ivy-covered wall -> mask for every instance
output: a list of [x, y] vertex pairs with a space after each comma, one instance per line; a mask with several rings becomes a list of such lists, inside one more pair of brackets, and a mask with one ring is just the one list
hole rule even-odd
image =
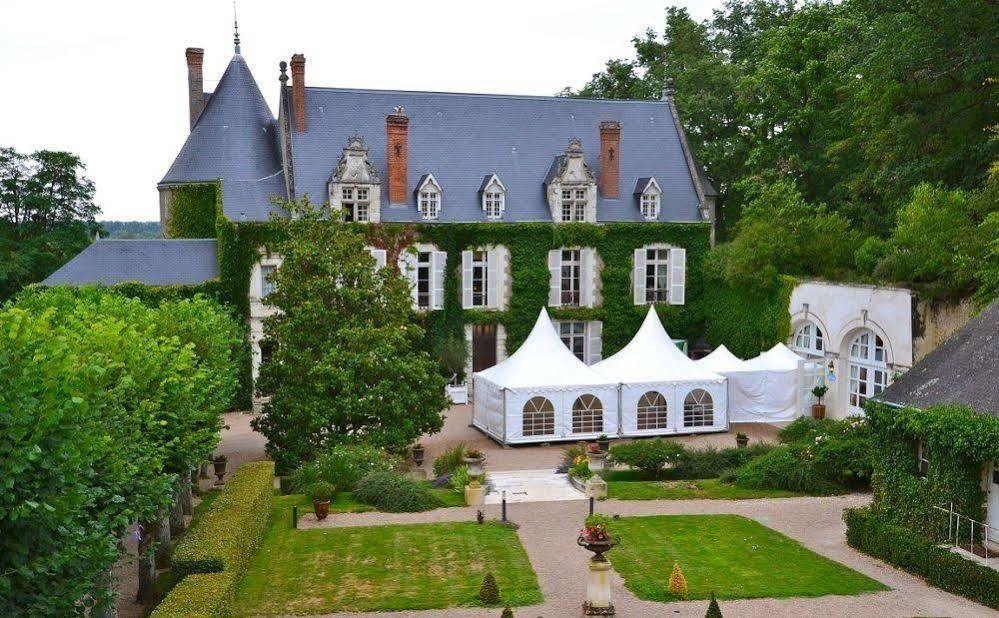
[[216, 216], [220, 209], [221, 193], [220, 183], [216, 182], [175, 186], [171, 188], [170, 214], [165, 227], [166, 236], [172, 238], [214, 238], [216, 234]]
[[703, 301], [705, 308], [705, 338], [713, 348], [723, 343], [734, 354], [742, 358], [750, 358], [771, 347], [778, 342], [786, 342], [790, 336], [791, 325], [789, 308], [790, 296], [797, 282], [791, 277], [784, 276], [775, 288], [765, 291], [758, 291], [748, 288], [742, 289], [734, 287], [725, 281], [712, 278], [706, 280]]
[[[983, 521], [985, 496], [982, 484], [982, 473], [984, 462], [999, 460], [999, 418], [977, 413], [965, 407], [943, 406], [925, 409], [898, 408], [877, 402], [869, 402], [865, 409], [873, 434], [874, 474], [872, 480], [873, 499], [872, 512], [885, 521], [936, 537], [946, 532], [947, 516], [932, 508], [936, 506], [946, 507], [953, 501], [955, 510], [978, 521]], [[917, 475], [917, 443], [921, 438], [924, 442], [924, 456], [930, 462], [925, 479]]]

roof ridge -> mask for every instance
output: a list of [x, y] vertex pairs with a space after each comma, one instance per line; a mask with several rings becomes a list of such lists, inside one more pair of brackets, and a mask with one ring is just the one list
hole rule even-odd
[[443, 91], [361, 88], [317, 86], [306, 86], [306, 90], [317, 90], [348, 93], [369, 94], [375, 93], [380, 94], [412, 94], [472, 97], [512, 99], [533, 100], [544, 100], [575, 101], [601, 103], [633, 103], [663, 104], [667, 103], [658, 99], [614, 99], [587, 97], [568, 97], [553, 95], [541, 95], [461, 92]]

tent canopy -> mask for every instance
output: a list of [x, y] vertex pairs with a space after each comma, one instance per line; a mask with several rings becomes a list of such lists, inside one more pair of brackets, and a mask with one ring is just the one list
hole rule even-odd
[[679, 350], [664, 328], [654, 307], [650, 307], [642, 326], [631, 341], [616, 354], [592, 366], [596, 372], [621, 383], [652, 383], [698, 381], [723, 381], [724, 377], [707, 368], [696, 364]]
[[577, 358], [565, 345], [557, 333], [546, 311], [543, 307], [531, 332], [516, 352], [500, 363], [475, 374], [502, 388], [513, 389], [536, 388], [562, 388], [578, 386], [615, 386], [612, 381], [599, 374]]
[[740, 366], [732, 371], [790, 371], [797, 370], [800, 362], [806, 360], [788, 348], [782, 343], [777, 343], [769, 350], [753, 358], [743, 362]]
[[704, 358], [695, 361], [698, 365], [713, 372], [722, 373], [739, 369], [743, 365], [743, 361], [731, 353], [724, 345], [721, 345]]

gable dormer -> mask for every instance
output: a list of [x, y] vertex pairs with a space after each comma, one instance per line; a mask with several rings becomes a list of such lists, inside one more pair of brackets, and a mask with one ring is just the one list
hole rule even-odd
[[349, 138], [337, 165], [333, 170], [329, 184], [329, 198], [331, 207], [340, 211], [344, 221], [369, 222], [380, 222], [380, 193], [381, 183], [378, 173], [368, 160], [368, 149], [365, 145], [362, 137], [354, 136]]
[[482, 209], [487, 220], [498, 220], [502, 219], [505, 208], [506, 195], [507, 191], [506, 187], [495, 173], [485, 176], [479, 190], [481, 199]]
[[426, 220], [437, 220], [440, 214], [442, 202], [442, 188], [433, 175], [429, 173], [422, 176], [419, 181], [415, 190], [417, 205], [421, 219]]
[[638, 178], [634, 192], [642, 218], [646, 220], [657, 220], [661, 209], [662, 189], [654, 177]]
[[558, 222], [596, 222], [597, 180], [590, 167], [586, 164], [580, 139], [574, 137], [570, 139], [564, 154], [556, 157], [545, 180], [547, 198], [553, 221]]

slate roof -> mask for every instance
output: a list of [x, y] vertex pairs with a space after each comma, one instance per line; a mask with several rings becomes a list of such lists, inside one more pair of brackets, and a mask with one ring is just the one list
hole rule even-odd
[[999, 301], [993, 303], [910, 369], [877, 397], [881, 401], [910, 407], [925, 408], [939, 404], [959, 404], [968, 406], [979, 412], [999, 416], [999, 325]]
[[117, 240], [97, 240], [43, 281], [43, 285], [65, 285], [112, 284], [129, 281], [136, 281], [151, 285], [197, 284], [219, 277], [216, 239], [147, 239]]
[[[215, 90], [207, 99], [206, 105], [180, 152], [160, 184], [222, 181], [224, 213], [232, 220], [266, 220], [271, 210], [279, 210], [270, 205], [270, 196], [286, 196], [284, 176], [279, 155], [278, 126], [242, 55], [236, 54], [232, 58]], [[330, 169], [337, 162], [333, 159]]]
[[543, 183], [554, 159], [564, 153], [570, 137], [580, 137], [589, 167], [599, 177], [599, 122], [613, 119], [621, 122], [620, 163], [621, 199], [598, 198], [597, 221], [642, 221], [636, 198], [626, 191], [641, 177], [655, 177], [663, 190], [660, 221], [700, 221], [697, 195], [668, 103], [659, 101], [632, 101], [498, 95], [392, 91], [307, 87], [307, 132], [292, 132], [292, 159], [296, 197], [308, 194], [315, 202], [326, 202], [328, 191], [327, 184], [349, 136], [362, 135], [369, 150], [369, 160], [381, 173], [386, 170], [386, 115], [401, 104], [409, 118], [407, 205], [389, 205], [387, 187], [382, 187], [382, 221], [419, 221], [413, 190], [422, 176], [431, 172], [443, 188], [440, 217], [441, 222], [486, 221], [478, 192], [483, 176], [494, 172], [507, 188], [504, 221], [551, 221]]

